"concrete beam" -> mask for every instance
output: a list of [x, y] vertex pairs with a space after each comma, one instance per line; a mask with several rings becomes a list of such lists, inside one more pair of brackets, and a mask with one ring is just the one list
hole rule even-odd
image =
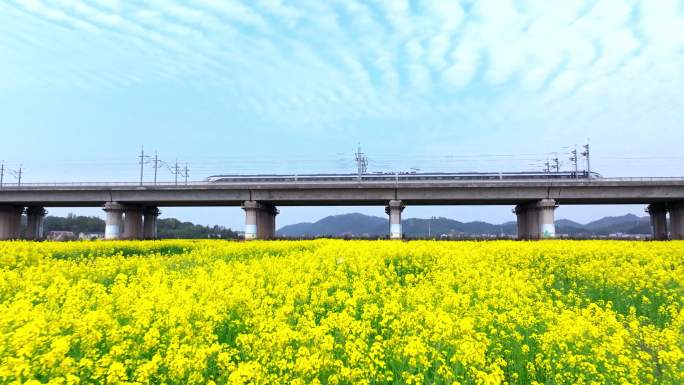
[[279, 212], [275, 206], [265, 203], [254, 201], [245, 201], [242, 206], [242, 208], [245, 212], [245, 227], [244, 231], [245, 235], [245, 240], [266, 239], [274, 239], [276, 235], [276, 224], [275, 220], [276, 216]]
[[402, 239], [403, 235], [402, 231], [401, 214], [405, 207], [401, 200], [390, 200], [388, 205], [386, 206], [385, 211], [389, 216], [389, 239]]
[[673, 240], [684, 240], [684, 202], [679, 202], [671, 205], [669, 210], [670, 214], [670, 228], [671, 236]]
[[47, 212], [43, 207], [37, 206], [31, 206], [26, 209], [27, 221], [27, 226], [26, 231], [25, 238], [29, 240], [39, 240], [43, 239], [44, 235], [44, 230], [43, 226], [45, 217]]
[[157, 239], [157, 223], [158, 217], [161, 213], [157, 207], [152, 206], [148, 206], [143, 208], [143, 238], [148, 240], [153, 239]]
[[684, 201], [684, 181], [627, 181], [594, 180], [588, 181], [449, 182], [371, 183], [282, 183], [202, 184], [187, 186], [27, 186], [0, 189], [0, 204], [49, 207], [64, 206], [98, 206], [112, 200], [126, 204], [162, 206], [238, 206], [249, 200], [269, 203], [275, 205], [310, 206], [333, 205], [386, 205], [389, 200], [396, 199], [401, 200], [407, 205], [436, 205], [481, 204], [512, 205], [525, 201], [535, 201], [546, 198], [553, 199], [563, 204], [584, 204], [663, 203]]
[[649, 214], [650, 218], [652, 233], [652, 240], [668, 240], [667, 215], [667, 209], [666, 205], [662, 204], [649, 204], [646, 210]]
[[10, 205], [0, 205], [0, 240], [18, 239], [20, 236], [20, 232], [21, 216], [24, 209], [22, 206]]

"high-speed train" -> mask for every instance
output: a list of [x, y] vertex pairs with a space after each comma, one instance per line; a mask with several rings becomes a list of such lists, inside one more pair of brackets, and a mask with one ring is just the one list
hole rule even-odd
[[580, 171], [576, 172], [511, 172], [489, 173], [419, 173], [411, 172], [389, 173], [384, 172], [360, 174], [297, 174], [283, 175], [269, 174], [247, 175], [216, 175], [208, 177], [205, 181], [213, 183], [259, 183], [266, 182], [270, 183], [285, 182], [356, 182], [361, 181], [378, 182], [428, 181], [462, 181], [513, 180], [556, 180], [579, 179], [600, 179], [601, 175], [594, 172]]

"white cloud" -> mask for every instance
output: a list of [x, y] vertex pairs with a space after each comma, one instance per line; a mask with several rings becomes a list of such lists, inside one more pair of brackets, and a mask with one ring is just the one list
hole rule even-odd
[[470, 84], [477, 72], [481, 61], [481, 54], [473, 42], [463, 41], [456, 49], [452, 55], [453, 63], [449, 68], [444, 71], [444, 78], [447, 83], [456, 87], [462, 88]]
[[[17, 34], [7, 34], [0, 38], [0, 49], [10, 46], [17, 62], [31, 63], [30, 71], [14, 67], [12, 84], [44, 81], [33, 72], [52, 73], [59, 83], [71, 79], [80, 87], [99, 87], [104, 82], [115, 88], [156, 81], [175, 81], [220, 89], [249, 111], [254, 105], [278, 118], [286, 109], [292, 120], [310, 104], [318, 106], [306, 113], [310, 120], [320, 111], [321, 118], [384, 113], [430, 111], [446, 115], [471, 95], [491, 93], [493, 98], [535, 98], [541, 103], [554, 103], [577, 96], [615, 98], [603, 88], [626, 81], [636, 87], [681, 86], [684, 33], [684, 3], [676, 0], [647, 1], [621, 0], [547, 2], [543, 0], [484, 0], [471, 3], [434, 0], [320, 1], [158, 0], [146, 3], [109, 0], [68, 0], [58, 1], [18, 0], [6, 6], [21, 10], [15, 21], [0, 15], [0, 24], [17, 24], [14, 30], [25, 31], [27, 45], [9, 41]], [[406, 95], [418, 95], [408, 105]], [[0, 77], [0, 84], [11, 81]]]

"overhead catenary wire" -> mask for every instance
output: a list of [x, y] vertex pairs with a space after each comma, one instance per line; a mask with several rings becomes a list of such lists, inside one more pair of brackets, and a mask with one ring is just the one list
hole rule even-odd
[[[366, 158], [363, 172], [409, 172], [417, 170], [424, 172], [504, 172], [552, 170], [558, 172], [566, 167], [573, 170], [578, 174], [579, 160], [585, 161], [587, 170], [619, 170], [627, 167], [631, 170], [645, 170], [650, 172], [649, 167], [661, 169], [665, 165], [670, 172], [681, 174], [678, 170], [684, 170], [684, 156], [677, 154], [640, 154], [632, 155], [603, 153], [596, 155], [592, 152], [588, 160], [588, 144], [581, 153], [570, 151], [571, 146], [562, 147], [563, 151], [539, 152], [464, 154], [403, 154], [379, 153]], [[359, 162], [352, 156], [336, 153], [329, 155], [291, 155], [250, 158], [235, 154], [212, 156], [185, 157], [184, 167], [168, 164], [161, 159], [156, 151], [153, 157], [148, 155], [142, 146], [136, 163], [140, 169], [139, 183], [145, 183], [146, 172], [153, 183], [159, 182], [159, 170], [166, 168], [174, 177], [174, 184], [180, 177], [189, 181], [189, 171], [192, 167], [194, 178], [203, 179], [211, 175], [232, 174], [350, 173], [359, 171]], [[37, 178], [47, 175], [68, 175], [83, 178], [89, 175], [102, 175], [103, 168], [112, 177], [127, 178], [134, 162], [110, 158], [100, 160], [71, 159], [61, 160], [57, 159], [44, 163], [36, 161], [31, 162], [39, 172]], [[7, 176], [11, 175], [18, 179], [18, 172], [10, 173], [7, 163], [3, 162], [2, 182], [6, 183]], [[568, 157], [558, 155], [567, 150]], [[145, 171], [151, 162], [152, 170]], [[545, 166], [544, 159], [551, 164]]]
[[14, 177], [17, 181], [17, 186], [21, 186], [22, 179], [24, 172], [22, 165], [21, 165], [16, 169], [12, 169], [7, 167], [5, 162], [1, 160], [0, 165], [0, 189], [5, 183], [5, 176], [9, 174]]

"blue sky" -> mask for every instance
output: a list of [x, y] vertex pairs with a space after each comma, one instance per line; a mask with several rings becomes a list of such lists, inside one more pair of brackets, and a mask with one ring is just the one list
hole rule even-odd
[[[192, 180], [223, 172], [353, 172], [352, 152], [359, 141], [370, 158], [370, 171], [433, 170], [473, 171], [538, 169], [556, 151], [563, 160], [568, 146], [591, 139], [594, 168], [606, 176], [684, 176], [684, 109], [684, 1], [599, 1], [286, 1], [274, 0], [234, 1], [200, 0], [185, 1], [27, 0], [0, 2], [0, 157], [12, 168], [24, 167], [26, 182], [100, 180], [132, 181], [137, 178], [136, 156], [142, 144], [168, 162], [188, 163]], [[513, 219], [508, 208], [438, 208], [407, 208], [406, 216], [442, 215], [463, 220], [482, 219], [497, 222]], [[167, 209], [164, 213], [196, 221], [241, 227], [240, 209]], [[641, 207], [563, 207], [558, 216], [585, 221], [601, 215], [643, 211]], [[278, 224], [309, 220], [357, 208], [284, 208]], [[366, 208], [361, 211], [383, 216], [383, 208]], [[162, 169], [159, 179], [170, 180], [172, 176]], [[100, 215], [96, 209], [83, 211]]]

